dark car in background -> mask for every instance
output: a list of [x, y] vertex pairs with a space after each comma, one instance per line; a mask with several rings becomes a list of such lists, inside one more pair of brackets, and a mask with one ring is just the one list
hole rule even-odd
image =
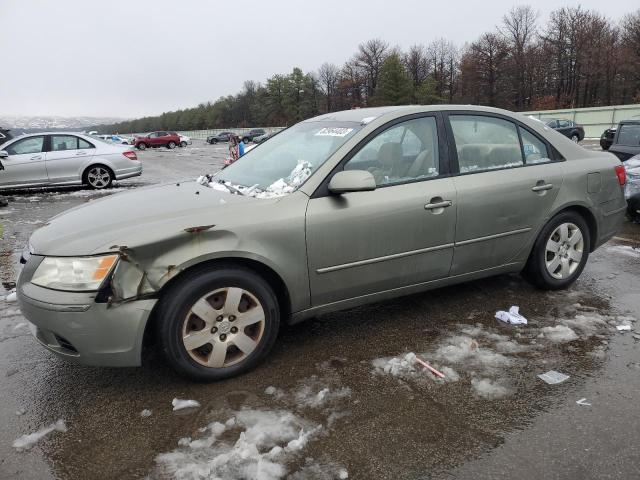
[[585, 136], [585, 132], [583, 126], [578, 124], [575, 122], [570, 120], [564, 119], [547, 118], [542, 120], [546, 125], [562, 134], [576, 143], [583, 140]]
[[266, 134], [266, 131], [263, 129], [253, 129], [246, 133], [242, 136], [242, 141], [246, 144], [247, 144], [255, 140], [256, 137], [261, 136]]
[[253, 142], [256, 143], [261, 143], [271, 138], [279, 132], [272, 132], [270, 133], [266, 133], [262, 135], [255, 137], [254, 136]]
[[144, 136], [136, 136], [134, 143], [135, 147], [141, 150], [145, 150], [147, 148], [152, 148], [165, 147], [172, 149], [181, 144], [180, 136], [176, 132], [160, 131], [152, 132]]
[[228, 142], [232, 136], [238, 137], [237, 136], [234, 132], [229, 131], [225, 131], [219, 133], [215, 135], [209, 136], [206, 138], [206, 142], [210, 144], [215, 144], [223, 142]]
[[635, 120], [622, 120], [615, 129], [615, 134], [611, 145], [608, 150], [619, 158], [623, 162], [636, 155], [640, 154], [640, 119]]
[[[614, 139], [617, 129], [617, 125], [610, 128], [606, 129], [601, 136], [600, 141], [600, 145], [603, 150], [608, 150], [613, 143]], [[640, 120], [640, 115], [631, 116], [630, 120]]]

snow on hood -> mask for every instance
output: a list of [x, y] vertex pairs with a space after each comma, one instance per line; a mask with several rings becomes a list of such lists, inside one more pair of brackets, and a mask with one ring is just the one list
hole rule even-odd
[[235, 184], [225, 181], [217, 180], [215, 175], [202, 175], [196, 180], [200, 184], [218, 190], [258, 198], [272, 198], [284, 196], [292, 193], [303, 184], [313, 171], [313, 167], [310, 162], [303, 160], [299, 160], [296, 166], [286, 178], [280, 178], [264, 189], [259, 188], [257, 184], [250, 187]]

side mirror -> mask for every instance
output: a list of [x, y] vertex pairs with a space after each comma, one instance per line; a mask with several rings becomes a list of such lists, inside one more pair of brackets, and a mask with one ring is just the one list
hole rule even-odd
[[3, 158], [7, 158], [9, 155], [7, 151], [3, 150], [1, 150], [0, 153], [0, 159]]
[[335, 194], [341, 194], [350, 192], [367, 191], [371, 191], [376, 189], [375, 179], [371, 173], [365, 170], [348, 170], [336, 173], [332, 178], [328, 186], [329, 191]]

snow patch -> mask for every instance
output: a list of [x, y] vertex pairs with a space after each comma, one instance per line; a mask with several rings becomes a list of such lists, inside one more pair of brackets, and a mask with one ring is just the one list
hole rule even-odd
[[195, 400], [184, 400], [176, 398], [172, 399], [173, 411], [175, 411], [188, 408], [197, 408], [201, 406], [199, 402]]
[[501, 385], [497, 381], [487, 378], [478, 379], [474, 377], [471, 381], [472, 386], [477, 395], [487, 399], [498, 399], [503, 398], [509, 394], [509, 390], [505, 387]]
[[20, 451], [29, 449], [43, 438], [55, 431], [62, 432], [66, 432], [67, 430], [64, 420], [60, 419], [54, 423], [34, 433], [24, 435], [20, 437], [13, 442], [13, 447]]
[[570, 328], [566, 326], [562, 325], [558, 325], [554, 327], [545, 327], [541, 330], [544, 337], [555, 343], [560, 343], [569, 342], [578, 339], [577, 334]]
[[351, 389], [347, 387], [331, 390], [330, 388], [326, 387], [315, 393], [311, 387], [307, 385], [300, 387], [295, 394], [296, 403], [300, 406], [310, 408], [320, 408], [333, 401], [345, 398], [350, 397], [351, 393]]

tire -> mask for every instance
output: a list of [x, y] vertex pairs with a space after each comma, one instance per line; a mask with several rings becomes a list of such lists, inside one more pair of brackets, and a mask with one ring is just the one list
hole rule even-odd
[[579, 135], [575, 133], [573, 135], [572, 133], [571, 139], [573, 142], [577, 144], [580, 140]]
[[170, 149], [174, 149], [176, 147], [176, 143], [174, 141], [170, 141], [167, 145], [167, 148]]
[[92, 165], [86, 169], [83, 175], [83, 184], [87, 185], [91, 188], [97, 190], [108, 188], [111, 186], [114, 179], [114, 175], [110, 168], [103, 165]]
[[245, 145], [250, 143], [251, 141], [252, 140], [248, 137], [244, 137], [242, 140], [245, 144]]
[[552, 218], [544, 227], [537, 238], [525, 268], [522, 273], [527, 280], [538, 288], [546, 290], [555, 290], [567, 288], [579, 277], [587, 262], [590, 250], [590, 234], [588, 225], [581, 215], [573, 211], [565, 211]]
[[137, 149], [142, 150], [146, 150], [147, 147], [148, 149], [148, 146], [144, 143], [139, 143], [136, 147]]
[[[273, 347], [278, 333], [280, 321], [280, 311], [276, 295], [267, 283], [251, 270], [230, 266], [225, 266], [210, 270], [197, 270], [180, 281], [162, 296], [157, 311], [157, 332], [162, 350], [170, 365], [181, 375], [197, 381], [208, 382], [229, 378], [247, 372], [259, 364]], [[243, 330], [236, 327], [241, 321], [248, 322]], [[238, 308], [233, 308], [234, 298], [239, 300]], [[216, 366], [206, 366], [209, 361]], [[201, 312], [199, 317], [193, 310]]]
[[184, 147], [183, 148], [187, 146], [187, 142], [186, 141], [182, 141], [181, 143], [180, 141], [180, 147]]
[[213, 145], [215, 145], [219, 142], [215, 139], [212, 139], [211, 144]]

